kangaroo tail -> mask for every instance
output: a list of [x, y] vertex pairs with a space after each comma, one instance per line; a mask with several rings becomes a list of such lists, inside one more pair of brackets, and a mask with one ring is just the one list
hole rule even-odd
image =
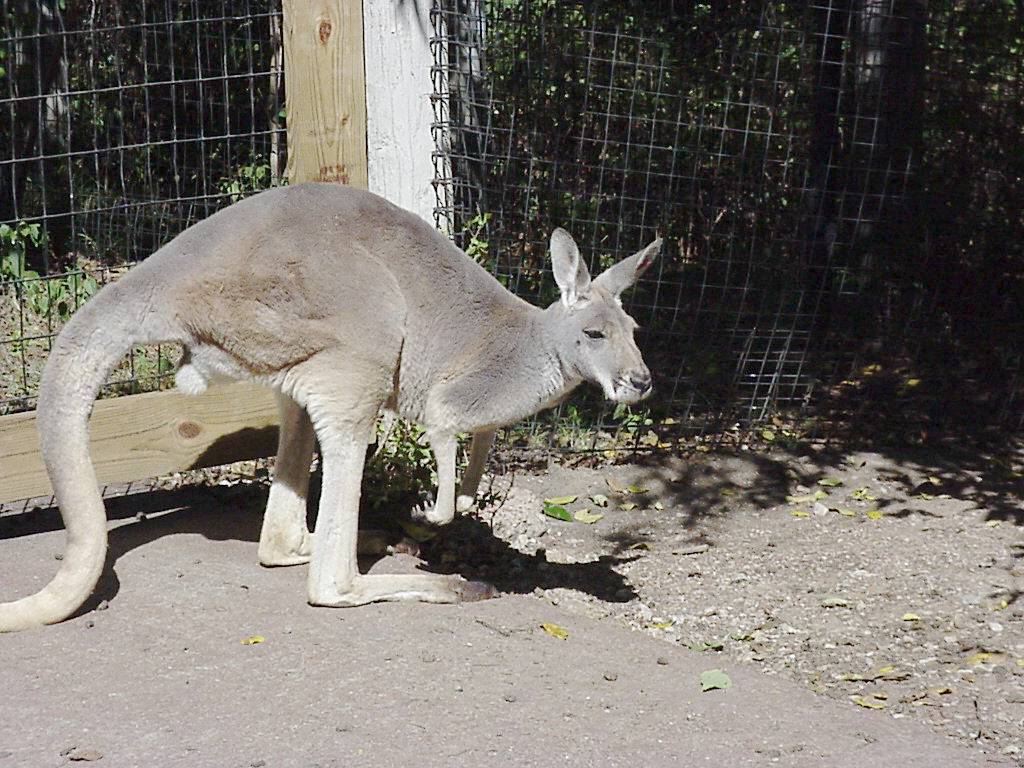
[[106, 517], [97, 477], [89, 455], [88, 422], [93, 403], [104, 381], [126, 351], [136, 344], [182, 339], [154, 307], [150, 291], [134, 289], [132, 272], [114, 284], [107, 286], [80, 309], [56, 339], [43, 373], [37, 405], [37, 419], [43, 457], [66, 530], [66, 549], [56, 576], [39, 592], [12, 602], [0, 603], [0, 633], [62, 621], [80, 608], [94, 589], [105, 564], [107, 543]]

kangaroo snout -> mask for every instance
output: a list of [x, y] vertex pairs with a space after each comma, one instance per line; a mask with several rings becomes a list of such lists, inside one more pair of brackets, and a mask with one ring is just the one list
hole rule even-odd
[[631, 369], [620, 374], [613, 384], [613, 400], [617, 402], [631, 404], [639, 401], [649, 396], [653, 389], [652, 378], [649, 370], [644, 366], [640, 368]]
[[630, 385], [640, 393], [642, 397], [646, 397], [652, 390], [652, 378], [649, 370], [646, 367], [636, 370], [629, 374], [628, 379]]

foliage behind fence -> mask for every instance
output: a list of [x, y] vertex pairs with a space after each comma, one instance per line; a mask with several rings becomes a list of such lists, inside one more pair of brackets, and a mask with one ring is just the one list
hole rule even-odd
[[886, 413], [893, 433], [913, 433], [980, 421], [1014, 427], [1021, 424], [1021, 133], [1020, 48], [1024, 35], [1020, 3], [829, 0], [821, 2], [554, 2], [550, 0], [448, 0], [434, 12], [439, 131], [440, 217], [512, 287], [536, 300], [551, 300], [553, 287], [546, 275], [546, 235], [558, 224], [574, 232], [595, 267], [624, 256], [662, 232], [672, 243], [657, 272], [642, 283], [630, 300], [658, 386], [652, 415], [692, 430], [720, 429], [738, 419], [761, 420], [780, 407], [797, 405], [843, 429], [863, 417]]
[[[1022, 275], [1024, 10], [1015, 0], [861, 0], [690, 2], [619, 0], [434, 0], [438, 216], [473, 257], [488, 265], [509, 287], [534, 301], [551, 301], [554, 287], [547, 272], [546, 236], [556, 224], [572, 230], [596, 270], [662, 233], [670, 243], [659, 266], [629, 297], [658, 387], [649, 412], [603, 411], [596, 398], [580, 395], [559, 412], [564, 445], [600, 448], [602, 428], [655, 444], [673, 432], [718, 431], [738, 420], [759, 421], [790, 405], [842, 427], [884, 415], [884, 429], [901, 434], [939, 429], [953, 421], [1020, 427], [1022, 418]], [[85, 4], [51, 0], [0, 0], [0, 379], [2, 412], [30, 407], [49, 341], [72, 311], [115, 271], [144, 257], [185, 227], [238, 197], [279, 181], [285, 157], [279, 11], [275, 0], [155, 0]], [[156, 387], [173, 365], [161, 349], [135, 352], [118, 372], [118, 391]]]
[[[116, 271], [145, 257], [186, 227], [243, 194], [272, 184], [281, 171], [284, 148], [279, 9], [273, 0], [208, 0], [84, 3], [59, 0], [2, 0], [0, 48], [0, 297], [0, 412], [30, 406], [51, 337], [79, 304]], [[119, 391], [154, 387], [174, 366], [161, 349], [137, 351], [118, 371]]]

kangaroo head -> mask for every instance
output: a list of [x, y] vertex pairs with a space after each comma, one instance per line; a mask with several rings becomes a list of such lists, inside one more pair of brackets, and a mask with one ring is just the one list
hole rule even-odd
[[635, 403], [650, 394], [652, 387], [651, 375], [633, 338], [637, 324], [622, 308], [620, 297], [654, 261], [661, 249], [662, 242], [659, 238], [635, 254], [619, 262], [592, 280], [575, 242], [565, 230], [558, 228], [552, 233], [550, 244], [553, 273], [562, 298], [548, 309], [555, 323], [559, 354], [566, 368], [581, 379], [600, 385], [606, 397], [614, 402]]

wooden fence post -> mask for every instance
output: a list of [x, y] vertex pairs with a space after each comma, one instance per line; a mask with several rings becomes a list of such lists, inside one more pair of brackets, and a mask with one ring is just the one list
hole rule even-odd
[[363, 48], [362, 0], [283, 0], [283, 31], [288, 153], [286, 174], [290, 184], [311, 181], [337, 182], [365, 188], [367, 184], [365, 78]]
[[433, 223], [436, 196], [433, 185], [434, 175], [433, 154], [435, 147], [431, 129], [433, 118], [431, 69], [433, 64], [431, 46], [432, 26], [430, 16], [431, 0], [363, 0], [366, 88], [368, 184], [370, 190]]

